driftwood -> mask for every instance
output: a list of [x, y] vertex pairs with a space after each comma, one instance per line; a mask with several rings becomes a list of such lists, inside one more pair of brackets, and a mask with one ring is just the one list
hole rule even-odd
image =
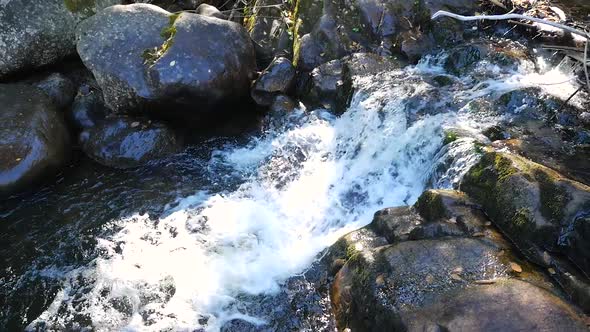
[[548, 25], [571, 33], [582, 37], [588, 40], [590, 39], [587, 32], [576, 29], [566, 25], [538, 18], [525, 15], [515, 14], [493, 15], [488, 15], [466, 16], [460, 15], [453, 13], [445, 11], [439, 11], [432, 15], [432, 20], [436, 19], [440, 17], [448, 17], [463, 21], [490, 20], [507, 20], [520, 19], [527, 20], [539, 23]]

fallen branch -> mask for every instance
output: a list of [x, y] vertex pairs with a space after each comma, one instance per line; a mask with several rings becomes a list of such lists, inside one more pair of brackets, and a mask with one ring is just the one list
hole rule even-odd
[[503, 20], [520, 19], [527, 20], [539, 23], [548, 25], [556, 28], [561, 29], [589, 40], [588, 34], [584, 31], [579, 30], [565, 25], [550, 21], [542, 19], [524, 15], [516, 14], [492, 15], [464, 16], [445, 11], [439, 11], [432, 15], [432, 20], [436, 19], [440, 17], [448, 17], [463, 21], [490, 20]]

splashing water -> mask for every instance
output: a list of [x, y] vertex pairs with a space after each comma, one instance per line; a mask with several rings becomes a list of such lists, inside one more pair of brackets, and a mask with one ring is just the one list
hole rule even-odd
[[[480, 131], [500, 120], [502, 115], [473, 112], [468, 105], [475, 100], [517, 89], [566, 81], [545, 90], [563, 96], [576, 90], [569, 75], [553, 70], [536, 73], [531, 62], [522, 62], [516, 72], [482, 61], [471, 74], [464, 77], [447, 76], [455, 82], [447, 87], [437, 87], [431, 82], [434, 75], [446, 75], [441, 64], [445, 55], [426, 58], [417, 65], [370, 77], [356, 77], [356, 92], [347, 112], [338, 118], [323, 110], [308, 111], [300, 109], [283, 118], [279, 125], [242, 147], [229, 146], [214, 152], [208, 165], [211, 181], [234, 181], [237, 187], [226, 192], [211, 192], [206, 188], [169, 205], [166, 212], [158, 218], [138, 214], [112, 222], [113, 235], [100, 239], [97, 248], [98, 256], [91, 264], [68, 271], [64, 275], [49, 269], [42, 272], [64, 280], [63, 286], [49, 307], [28, 328], [43, 326], [51, 329], [80, 328], [91, 326], [97, 330], [157, 331], [167, 329], [217, 331], [231, 319], [242, 319], [254, 324], [264, 325], [269, 317], [252, 317], [235, 305], [240, 294], [262, 294], [277, 291], [284, 280], [303, 271], [319, 252], [347, 232], [369, 223], [374, 212], [385, 207], [412, 204], [427, 186], [451, 188], [456, 185], [462, 175], [479, 158], [473, 147], [474, 139], [485, 140]], [[458, 128], [468, 136], [443, 146], [445, 128]]]

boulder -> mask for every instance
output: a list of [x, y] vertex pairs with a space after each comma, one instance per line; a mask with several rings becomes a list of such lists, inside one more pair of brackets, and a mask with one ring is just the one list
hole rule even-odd
[[433, 301], [431, 305], [411, 312], [406, 315], [408, 323], [407, 331], [424, 331], [428, 330], [441, 331], [587, 331], [585, 320], [571, 306], [555, 295], [542, 288], [535, 286], [530, 283], [514, 279], [501, 279], [492, 284], [477, 285], [456, 291]]
[[301, 96], [305, 104], [310, 108], [316, 108], [318, 107], [328, 109], [338, 114], [344, 112], [349, 105], [353, 94], [353, 77], [358, 76], [375, 75], [399, 67], [399, 63], [381, 56], [365, 53], [357, 53], [338, 60], [333, 60], [323, 64], [313, 70], [310, 74], [310, 80]]
[[116, 112], [133, 111], [174, 120], [182, 120], [184, 125], [192, 126], [205, 125], [208, 119], [224, 115], [237, 108], [223, 107], [223, 105], [248, 95], [252, 75], [255, 69], [254, 50], [247, 32], [236, 23], [191, 13], [172, 14], [156, 6], [145, 4], [134, 4], [126, 6], [113, 6], [84, 21], [77, 30], [77, 48], [83, 62], [93, 73], [103, 92], [106, 105]]
[[117, 117], [108, 119], [91, 128], [84, 130], [80, 135], [80, 142], [82, 149], [89, 157], [106, 166], [117, 168], [128, 168], [140, 166], [148, 162], [168, 156], [179, 151], [182, 146], [181, 140], [175, 132], [163, 124], [143, 119]]
[[253, 99], [260, 105], [269, 106], [273, 101], [276, 96], [287, 93], [293, 85], [295, 77], [295, 70], [291, 63], [288, 59], [280, 57], [276, 59], [263, 71], [258, 79], [254, 83], [251, 94]]
[[196, 10], [196, 13], [200, 15], [216, 18], [221, 19], [227, 19], [227, 16], [225, 15], [215, 7], [211, 5], [203, 3], [198, 6]]
[[94, 0], [90, 1], [74, 0], [5, 0], [0, 2], [0, 79], [23, 70], [29, 70], [53, 63], [69, 55], [75, 54], [75, 28], [78, 23], [104, 8], [122, 2], [118, 0]]
[[[511, 244], [490, 224], [489, 220], [465, 194], [457, 191], [429, 190], [424, 193], [412, 208], [402, 207], [385, 209], [376, 213], [372, 223], [341, 238], [324, 254], [320, 262], [333, 278], [330, 287], [330, 297], [339, 330], [368, 331], [396, 331], [497, 330], [508, 331], [544, 329], [581, 331], [586, 328], [584, 319], [577, 308], [560, 297], [560, 292], [553, 290], [549, 279], [535, 266], [516, 257]], [[427, 232], [433, 226], [439, 227], [443, 232]]]
[[552, 263], [551, 253], [560, 253], [566, 256], [588, 276], [590, 272], [590, 235], [587, 217], [590, 213], [590, 187], [563, 177], [553, 170], [519, 156], [507, 153], [487, 152], [481, 159], [466, 175], [461, 184], [461, 189], [482, 205], [485, 212], [494, 222], [516, 245], [525, 256], [541, 266], [550, 267]]
[[351, 2], [328, 0], [324, 2], [311, 0], [299, 0], [297, 7], [297, 18], [303, 20], [295, 28], [294, 58], [298, 68], [304, 71], [309, 71], [321, 64], [357, 52], [370, 52], [382, 55], [403, 54], [414, 62], [434, 45], [434, 41], [451, 45], [454, 41], [462, 39], [461, 26], [458, 22], [444, 19], [431, 22], [429, 17], [438, 10], [445, 9], [464, 14], [472, 14], [477, 8], [476, 2], [464, 0], [409, 1], [399, 0], [366, 0]]
[[44, 91], [53, 101], [59, 109], [64, 110], [68, 108], [72, 104], [76, 90], [74, 83], [66, 76], [60, 73], [53, 73], [44, 78], [34, 85]]
[[57, 170], [67, 162], [70, 151], [69, 136], [61, 113], [57, 111], [56, 107], [48, 96], [42, 91], [32, 86], [20, 84], [0, 84], [0, 104], [3, 110], [0, 114], [0, 194], [10, 194], [26, 188], [48, 176], [54, 175]]

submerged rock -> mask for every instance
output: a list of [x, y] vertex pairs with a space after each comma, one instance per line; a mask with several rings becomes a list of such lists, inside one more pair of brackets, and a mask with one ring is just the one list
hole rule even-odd
[[181, 140], [173, 130], [162, 124], [143, 119], [121, 118], [110, 118], [91, 128], [84, 130], [80, 135], [80, 141], [83, 151], [91, 158], [104, 165], [116, 168], [128, 168], [140, 166], [148, 162], [168, 156], [179, 151], [182, 146]]
[[[508, 330], [535, 329], [541, 321], [550, 330], [565, 330], [582, 331], [586, 328], [584, 320], [575, 307], [566, 302], [550, 290], [549, 279], [538, 271], [536, 267], [515, 257], [511, 246], [490, 224], [487, 218], [464, 193], [453, 191], [430, 190], [424, 193], [413, 208], [404, 207], [385, 209], [376, 213], [372, 223], [343, 237], [329, 249], [322, 260], [325, 268], [333, 277], [330, 296], [339, 329], [349, 328], [354, 331], [385, 331], [466, 330]], [[524, 316], [514, 315], [515, 310]], [[439, 228], [441, 232], [428, 231]], [[520, 267], [517, 273], [514, 266]]]
[[0, 104], [3, 110], [0, 114], [0, 194], [8, 194], [24, 189], [48, 176], [52, 175], [64, 165], [68, 159], [70, 151], [69, 136], [61, 113], [57, 111], [56, 107], [51, 100], [43, 91], [27, 85], [15, 84], [0, 84]]
[[113, 6], [84, 21], [77, 31], [78, 51], [84, 63], [93, 73], [102, 89], [107, 106], [117, 112], [136, 111], [169, 119], [180, 120], [187, 126], [204, 125], [208, 119], [231, 111], [221, 105], [248, 95], [252, 75], [255, 69], [255, 63], [253, 46], [246, 31], [236, 23], [190, 13], [172, 14], [156, 6], [144, 4], [135, 4], [126, 6]]
[[69, 55], [75, 54], [75, 38], [74, 34], [76, 25], [84, 19], [109, 6], [120, 3], [120, 0], [94, 0], [90, 1], [70, 0], [6, 0], [0, 2], [0, 79], [6, 76], [23, 70], [27, 70], [53, 63]]

